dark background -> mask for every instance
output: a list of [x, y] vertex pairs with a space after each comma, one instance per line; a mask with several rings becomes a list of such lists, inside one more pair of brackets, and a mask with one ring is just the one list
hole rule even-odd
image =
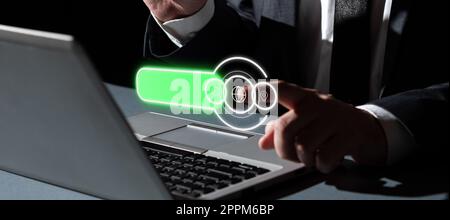
[[104, 80], [111, 83], [128, 86], [133, 86], [134, 75], [139, 66], [142, 61], [142, 51], [146, 22], [149, 15], [149, 11], [142, 0], [123, 0], [119, 1], [99, 0], [84, 1], [78, 0], [62, 0], [58, 1], [42, 0], [25, 0], [19, 1], [13, 0], [9, 1], [8, 0], [0, 2], [0, 24], [36, 29], [73, 35], [83, 46], [89, 55]]

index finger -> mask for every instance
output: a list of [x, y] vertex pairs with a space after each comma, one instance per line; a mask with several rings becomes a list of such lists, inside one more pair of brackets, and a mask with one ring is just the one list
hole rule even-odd
[[278, 90], [278, 99], [279, 103], [290, 110], [295, 109], [300, 102], [306, 95], [307, 90], [306, 90], [299, 86], [294, 84], [289, 83], [280, 80], [276, 82], [275, 81], [274, 86], [277, 86]]

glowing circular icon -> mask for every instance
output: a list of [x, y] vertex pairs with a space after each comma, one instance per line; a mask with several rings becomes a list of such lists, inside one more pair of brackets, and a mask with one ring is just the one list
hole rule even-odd
[[240, 103], [244, 103], [247, 97], [247, 92], [245, 88], [246, 87], [240, 86], [235, 86], [232, 91], [232, 97], [235, 102]]
[[[205, 94], [207, 101], [215, 105], [219, 105], [223, 104], [224, 100], [224, 99], [226, 96], [226, 90], [224, 86], [224, 82], [221, 80], [217, 78], [212, 78], [208, 80], [207, 80], [204, 85], [203, 90]], [[210, 89], [213, 89], [213, 91], [220, 90], [218, 91], [222, 90], [221, 95], [219, 96], [214, 96], [214, 94], [211, 98]], [[218, 99], [219, 100], [214, 100], [214, 99]]]
[[[254, 98], [256, 98], [256, 93], [255, 91], [256, 85], [264, 85], [260, 83], [253, 84], [249, 78], [244, 76], [238, 75], [234, 75], [225, 80], [224, 89], [227, 90], [227, 86], [231, 80], [238, 78], [242, 79], [248, 83], [249, 88], [234, 86], [231, 93], [233, 99], [238, 103], [243, 103], [246, 99], [251, 98], [247, 101], [249, 102], [249, 106], [246, 110], [240, 111], [231, 107], [227, 101], [227, 96], [224, 96], [224, 103], [227, 108], [233, 112], [237, 114], [245, 114], [254, 108], [258, 106]], [[234, 57], [228, 58], [219, 63], [214, 70], [214, 74], [217, 74], [222, 67], [228, 63], [236, 61], [240, 62], [244, 62], [251, 65], [257, 69], [264, 79], [268, 79], [268, 76], [261, 66], [254, 61], [250, 59], [243, 57]], [[264, 115], [264, 117], [260, 118], [258, 122], [252, 126], [242, 127], [235, 126], [225, 120], [215, 108], [215, 113], [219, 120], [227, 126], [236, 130], [243, 131], [247, 131], [256, 129], [267, 121], [269, 115]], [[262, 110], [269, 109], [273, 108], [276, 104], [276, 102], [267, 108], [261, 108]], [[251, 95], [247, 98], [247, 91], [250, 91]], [[274, 87], [272, 90], [276, 92]], [[266, 97], [270, 97], [267, 94]], [[277, 94], [274, 95], [277, 97]], [[225, 91], [224, 94], [227, 92]]]
[[[255, 84], [254, 89], [251, 94], [252, 98], [255, 102], [255, 106], [260, 109], [264, 111], [269, 111], [275, 107], [278, 102], [278, 95], [276, 90], [274, 86], [271, 84], [267, 82], [259, 82]], [[263, 86], [268, 88], [272, 91], [268, 93], [266, 89], [261, 91], [258, 97], [258, 99], [256, 98], [257, 94], [258, 88]], [[271, 104], [267, 107], [264, 107], [260, 105], [258, 101], [256, 101], [256, 100], [261, 101], [265, 103], [269, 102]], [[270, 97], [273, 97], [274, 101], [270, 100]], [[274, 94], [273, 96], [269, 96], [269, 94]]]
[[259, 94], [260, 92], [259, 98], [260, 96], [260, 100], [266, 102], [271, 100], [268, 100], [269, 96], [267, 92], [265, 91], [260, 91]]
[[[245, 114], [251, 111], [255, 106], [255, 102], [252, 100], [248, 100], [248, 106], [247, 108], [243, 110], [232, 107], [227, 101], [229, 96], [225, 96], [224, 99], [225, 106], [231, 111], [234, 113], [239, 114]], [[224, 90], [227, 90], [231, 81], [235, 79], [241, 79], [244, 81], [243, 82], [247, 83], [248, 88], [250, 91], [254, 89], [254, 86], [250, 79], [240, 75], [234, 75], [225, 80], [224, 86]], [[242, 87], [242, 88], [246, 94], [247, 92], [244, 86], [237, 86], [233, 84], [232, 85], [233, 90], [237, 87]], [[230, 98], [234, 99], [233, 93], [232, 93]], [[240, 104], [244, 104], [245, 100], [242, 100], [244, 101]]]

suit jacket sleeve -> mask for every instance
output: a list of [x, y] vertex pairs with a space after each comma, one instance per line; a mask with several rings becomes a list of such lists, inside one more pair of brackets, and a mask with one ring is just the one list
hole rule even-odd
[[412, 90], [378, 100], [372, 103], [387, 110], [396, 116], [410, 131], [421, 150], [439, 152], [448, 147], [448, 134], [449, 130], [448, 121], [448, 95], [449, 83], [444, 83], [424, 89]]
[[256, 33], [256, 24], [252, 21], [240, 16], [236, 10], [229, 7], [225, 1], [220, 0], [215, 2], [215, 10], [214, 15], [210, 22], [190, 41], [184, 46], [180, 48], [173, 44], [154, 19], [150, 16], [147, 23], [147, 30], [145, 35], [144, 48], [144, 56], [152, 61], [158, 61], [170, 64], [197, 65], [202, 65], [202, 67], [212, 67], [223, 58], [233, 55], [248, 55], [254, 46], [254, 37]]

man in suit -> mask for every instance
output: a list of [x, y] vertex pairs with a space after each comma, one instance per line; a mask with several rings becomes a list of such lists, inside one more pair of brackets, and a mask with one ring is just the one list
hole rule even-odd
[[413, 152], [422, 150], [433, 151], [448, 146], [448, 117], [448, 28], [447, 1], [428, 3], [416, 0], [381, 0], [377, 1], [363, 0], [225, 0], [144, 0], [151, 13], [145, 38], [144, 55], [152, 61], [170, 64], [193, 64], [212, 67], [225, 57], [238, 54], [253, 58], [262, 64], [274, 78], [283, 79], [278, 84], [280, 104], [289, 110], [277, 120], [266, 126], [266, 134], [259, 142], [261, 149], [274, 149], [281, 158], [304, 163], [326, 173], [335, 169], [346, 155], [350, 155], [358, 163], [372, 165], [382, 165], [395, 163]]

